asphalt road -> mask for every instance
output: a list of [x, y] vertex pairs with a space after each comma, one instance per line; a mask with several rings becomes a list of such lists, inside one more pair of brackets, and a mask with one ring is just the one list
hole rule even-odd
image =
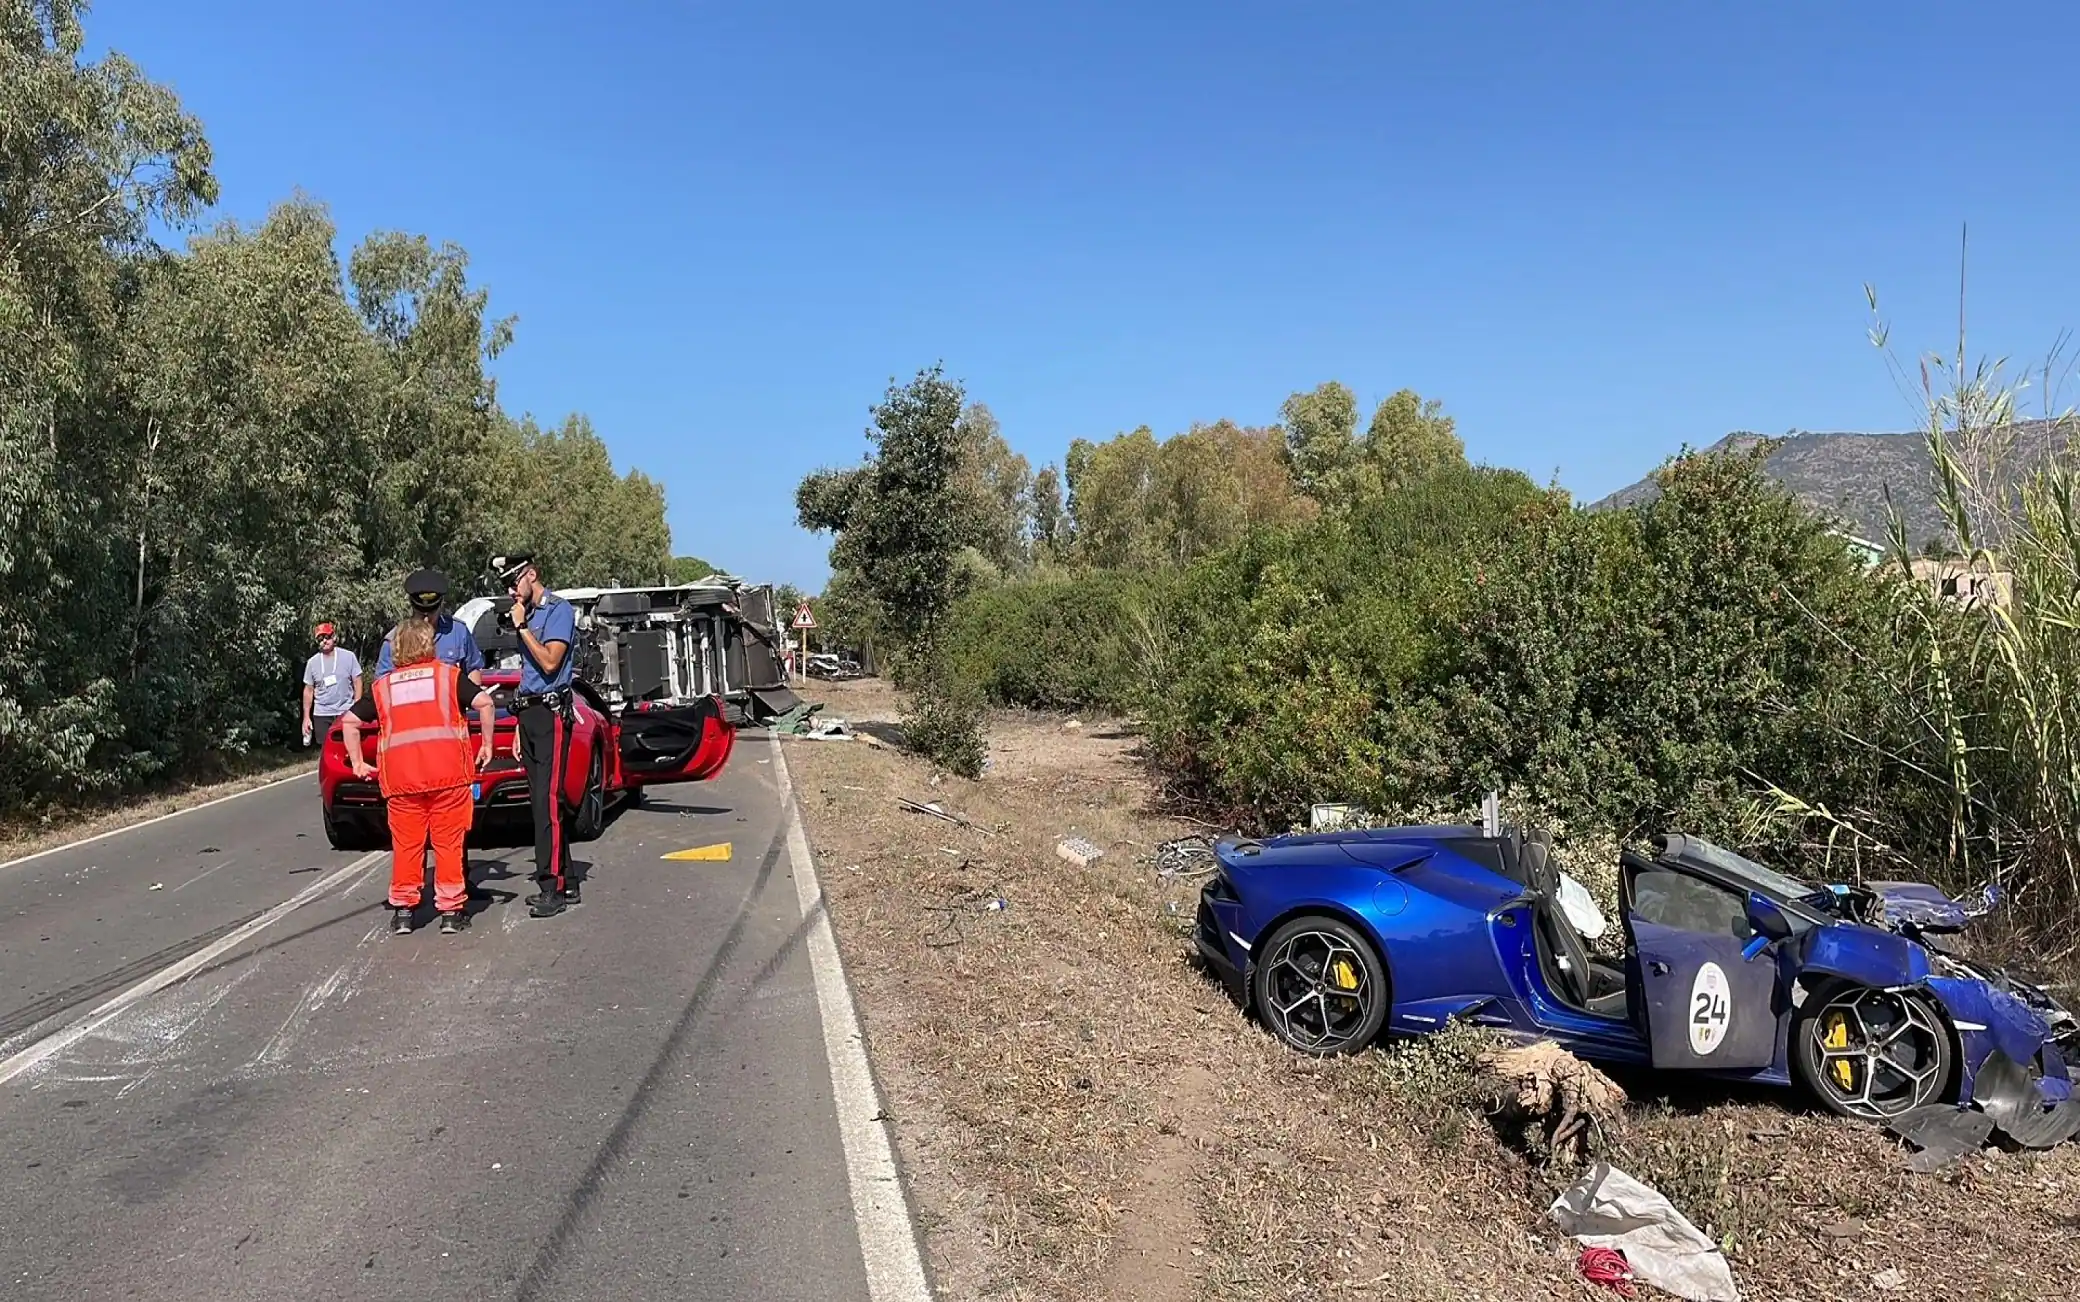
[[[600, 840], [576, 846], [586, 903], [552, 920], [526, 917], [530, 847], [471, 849], [471, 878], [494, 892], [462, 936], [390, 935], [384, 901], [389, 858], [331, 851], [320, 832], [314, 776], [0, 870], [0, 1293], [9, 1299], [176, 1298], [852, 1299], [869, 1296], [809, 944], [817, 920], [797, 896], [775, 745], [747, 734], [716, 782], [659, 789], [649, 806], [621, 811]], [[729, 862], [663, 862], [662, 853], [724, 840], [734, 848]]]

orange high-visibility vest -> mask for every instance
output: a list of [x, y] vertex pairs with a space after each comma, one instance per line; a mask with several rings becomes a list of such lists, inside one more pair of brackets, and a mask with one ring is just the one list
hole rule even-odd
[[431, 662], [393, 671], [376, 680], [372, 692], [380, 726], [377, 749], [379, 786], [384, 796], [419, 793], [470, 785], [475, 776], [475, 760], [456, 700], [461, 670], [444, 662]]

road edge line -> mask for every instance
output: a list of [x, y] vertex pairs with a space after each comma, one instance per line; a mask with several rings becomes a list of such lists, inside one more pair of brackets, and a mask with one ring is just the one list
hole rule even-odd
[[311, 776], [314, 770], [300, 770], [296, 773], [221, 796], [88, 836], [55, 845], [0, 863], [0, 873], [53, 854], [87, 845], [237, 799]]
[[788, 856], [803, 919], [810, 924], [807, 945], [859, 1241], [871, 1302], [929, 1302], [932, 1296], [920, 1249], [918, 1231], [907, 1197], [852, 996], [815, 868], [782, 745], [776, 736], [770, 742], [787, 824]]
[[111, 1021], [134, 1004], [200, 970], [214, 960], [316, 898], [352, 874], [364, 872], [390, 851], [372, 851], [306, 887], [294, 896], [204, 948], [140, 980], [66, 1026], [30, 1044], [0, 1062], [0, 1086], [7, 1083]]

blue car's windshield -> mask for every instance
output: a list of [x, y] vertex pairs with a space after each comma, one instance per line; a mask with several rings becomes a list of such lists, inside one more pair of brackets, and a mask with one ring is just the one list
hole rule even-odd
[[1696, 838], [1686, 838], [1686, 847], [1700, 859], [1731, 875], [1749, 881], [1765, 893], [1781, 900], [1800, 900], [1819, 894], [1818, 887], [1783, 874], [1736, 853]]

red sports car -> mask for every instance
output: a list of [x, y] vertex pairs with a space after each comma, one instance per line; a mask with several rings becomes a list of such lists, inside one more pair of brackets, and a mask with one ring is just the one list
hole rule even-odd
[[[706, 780], [723, 771], [736, 736], [718, 696], [668, 708], [638, 701], [615, 716], [594, 688], [581, 679], [574, 682], [574, 723], [562, 797], [574, 840], [596, 838], [604, 827], [607, 805], [618, 797], [638, 799], [646, 786]], [[339, 723], [323, 739], [319, 770], [324, 829], [333, 847], [343, 849], [376, 848], [388, 843], [387, 820], [378, 784], [353, 777]], [[524, 828], [529, 818], [529, 791], [524, 771], [511, 753], [515, 724], [508, 705], [519, 676], [516, 671], [487, 670], [482, 676], [498, 707], [494, 759], [475, 785], [476, 816], [472, 831], [481, 831], [490, 820], [508, 818]], [[365, 725], [361, 736], [365, 758], [375, 763], [377, 730]]]

